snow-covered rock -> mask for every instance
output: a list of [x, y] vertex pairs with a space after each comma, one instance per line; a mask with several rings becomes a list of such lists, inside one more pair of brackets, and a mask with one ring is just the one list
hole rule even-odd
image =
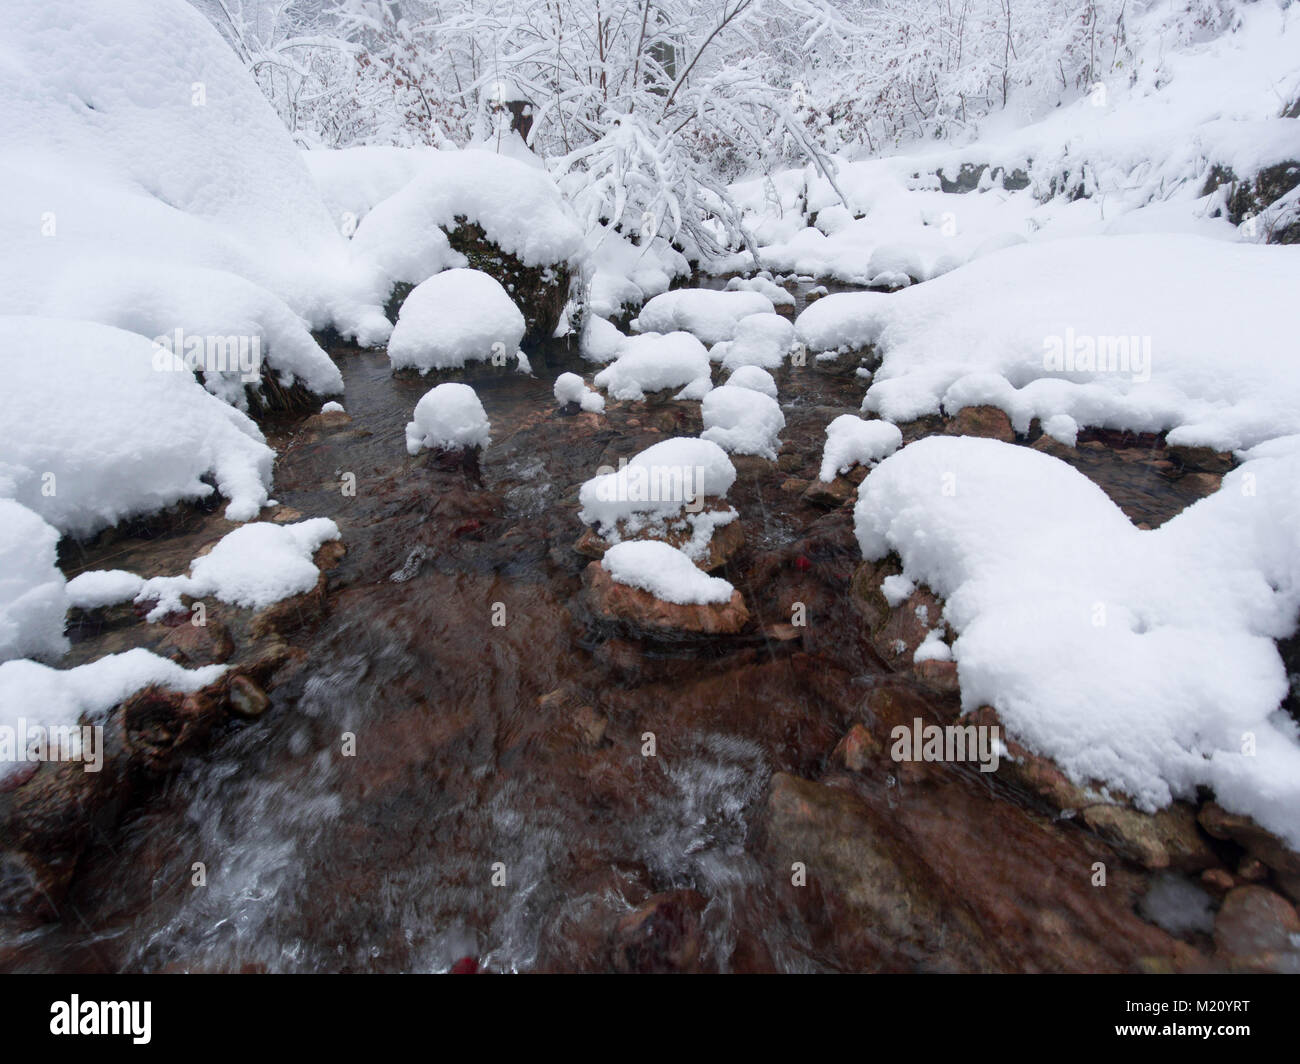
[[710, 384], [711, 370], [708, 353], [702, 343], [688, 332], [678, 331], [665, 334], [651, 333], [628, 338], [620, 345], [618, 357], [594, 377], [594, 385], [606, 390], [611, 398], [619, 400], [643, 400], [646, 393], [698, 384], [702, 388]]
[[58, 532], [29, 509], [9, 499], [0, 498], [0, 662], [19, 657], [56, 658], [66, 651], [68, 644], [63, 633], [67, 600], [64, 577], [57, 565]]
[[179, 501], [207, 498], [214, 489], [202, 479], [212, 475], [218, 491], [229, 500], [225, 516], [234, 521], [251, 520], [267, 500], [273, 454], [256, 425], [244, 414], [209, 394], [188, 370], [155, 369], [156, 347], [141, 335], [98, 324], [29, 317], [0, 317], [0, 373], [6, 384], [0, 391], [0, 493], [20, 501], [63, 533], [86, 536], [129, 516], [149, 513]]
[[726, 382], [728, 386], [744, 388], [759, 392], [773, 399], [777, 399], [778, 391], [776, 383], [772, 375], [765, 370], [753, 365], [746, 365], [738, 368], [729, 375]]
[[140, 592], [145, 580], [138, 575], [125, 570], [115, 569], [111, 570], [90, 570], [82, 573], [67, 582], [67, 597], [69, 606], [85, 610], [93, 610], [132, 600]]
[[710, 349], [710, 359], [721, 364], [725, 370], [732, 371], [744, 366], [755, 366], [767, 370], [779, 369], [790, 350], [795, 333], [794, 325], [784, 318], [773, 314], [760, 313], [743, 318], [737, 323], [733, 339], [719, 342]]
[[209, 552], [191, 561], [189, 575], [150, 578], [144, 582], [134, 596], [137, 602], [157, 601], [147, 617], [151, 622], [182, 609], [181, 595], [199, 599], [211, 596], [236, 606], [261, 610], [283, 599], [314, 589], [320, 574], [312, 558], [324, 542], [341, 538], [337, 525], [328, 518], [316, 518], [289, 524], [258, 522], [245, 525], [224, 536]]
[[416, 175], [399, 190], [373, 207], [356, 230], [352, 244], [375, 261], [392, 280], [418, 284], [442, 268], [466, 265], [464, 258], [450, 248], [445, 234], [458, 226], [458, 217], [479, 225], [489, 241], [530, 267], [569, 262], [580, 252], [583, 235], [576, 218], [545, 171], [499, 153], [472, 148], [431, 152], [421, 158]]
[[943, 618], [957, 634], [951, 650], [958, 668], [963, 709], [993, 705], [1011, 736], [1035, 753], [1051, 757], [1078, 784], [1094, 779], [1125, 793], [1147, 812], [1210, 786], [1223, 807], [1252, 817], [1295, 847], [1300, 846], [1300, 734], [1279, 705], [1288, 692], [1288, 678], [1274, 641], [1293, 632], [1300, 603], [1300, 436], [1260, 445], [1218, 490], [1154, 531], [1136, 529], [1100, 488], [1065, 463], [1024, 447], [970, 437], [930, 437], [905, 447], [876, 467], [862, 484], [855, 512], [857, 538], [868, 561], [897, 551], [907, 579], [925, 584], [946, 601]]
[[579, 405], [583, 411], [599, 413], [604, 412], [605, 398], [587, 387], [582, 377], [574, 373], [567, 372], [559, 375], [554, 383], [553, 392], [557, 402], [562, 406], [572, 403]]
[[751, 389], [728, 384], [711, 390], [704, 398], [701, 406], [704, 428], [700, 438], [719, 444], [724, 450], [738, 454], [755, 455], [775, 461], [780, 443], [779, 434], [785, 425], [785, 418], [777, 401], [769, 396]]
[[[84, 720], [92, 724], [102, 720], [103, 714], [135, 692], [151, 684], [182, 692], [193, 692], [219, 679], [227, 666], [213, 665], [190, 670], [139, 647], [123, 653], [113, 654], [71, 669], [58, 670], [24, 658], [0, 663], [0, 727], [21, 735], [20, 721], [25, 721], [27, 729], [73, 726]], [[19, 769], [19, 762], [0, 760], [0, 780]]]
[[613, 323], [592, 313], [586, 316], [580, 340], [580, 352], [585, 360], [601, 364], [607, 363], [617, 357], [620, 348], [629, 339]]
[[415, 408], [412, 421], [406, 425], [406, 445], [408, 453], [413, 456], [425, 449], [440, 449], [453, 450], [486, 448], [490, 442], [490, 424], [481, 402], [470, 385], [448, 381], [433, 388], [420, 399]]
[[734, 587], [724, 579], [709, 576], [698, 568], [685, 553], [665, 543], [652, 540], [618, 542], [607, 551], [600, 563], [616, 582], [641, 589], [664, 601], [682, 605], [719, 603], [728, 602], [734, 593]]
[[772, 281], [769, 276], [759, 275], [749, 279], [736, 277], [729, 280], [726, 286], [726, 291], [750, 291], [757, 292], [765, 296], [773, 303], [774, 307], [785, 307], [794, 308], [795, 300], [789, 291]]
[[847, 473], [855, 464], [872, 465], [896, 451], [902, 444], [902, 435], [898, 427], [889, 422], [877, 420], [866, 421], [852, 414], [845, 414], [834, 419], [826, 428], [827, 441], [824, 448], [819, 477], [820, 481], [831, 482], [837, 474]]
[[662, 293], [647, 302], [631, 325], [634, 331], [642, 333], [669, 333], [680, 331], [691, 333], [707, 346], [732, 339], [739, 320], [754, 314], [774, 314], [773, 302], [761, 293], [745, 291], [721, 291], [706, 289], [680, 289]]
[[598, 224], [589, 235], [581, 257], [590, 271], [586, 302], [590, 314], [605, 318], [618, 316], [627, 308], [638, 307], [647, 300], [667, 291], [673, 278], [690, 274], [690, 267], [685, 257], [659, 236], [645, 244], [635, 245], [622, 234]]
[[610, 545], [626, 539], [649, 538], [671, 540], [694, 561], [709, 564], [711, 544], [715, 531], [736, 521], [736, 510], [725, 505], [725, 496], [737, 477], [735, 467], [724, 451], [712, 441], [687, 437], [672, 437], [642, 451], [615, 470], [604, 471], [581, 485], [579, 518]]
[[469, 269], [452, 269], [424, 280], [406, 297], [387, 349], [393, 368], [413, 367], [423, 371], [461, 367], [470, 362], [501, 358], [516, 358], [525, 329], [524, 317], [500, 283], [486, 273]]

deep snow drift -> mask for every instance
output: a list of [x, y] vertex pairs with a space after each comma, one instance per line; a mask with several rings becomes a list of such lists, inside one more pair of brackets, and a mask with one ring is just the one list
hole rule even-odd
[[1067, 415], [1079, 424], [1142, 431], [1170, 430], [1169, 442], [1232, 450], [1300, 430], [1300, 378], [1289, 350], [1300, 330], [1300, 256], [1290, 247], [1227, 244], [1198, 237], [1155, 234], [1053, 241], [1005, 249], [936, 280], [898, 294], [852, 293], [828, 296], [809, 307], [796, 321], [798, 337], [813, 351], [874, 346], [882, 359], [862, 406], [894, 422], [970, 405], [993, 404], [1006, 410], [1018, 432], [1027, 432], [1031, 419]]

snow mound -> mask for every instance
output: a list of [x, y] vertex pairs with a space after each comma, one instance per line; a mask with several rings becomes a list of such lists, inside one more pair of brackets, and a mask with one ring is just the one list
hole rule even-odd
[[714, 389], [704, 397], [701, 407], [704, 427], [701, 438], [715, 443], [731, 453], [757, 455], [775, 462], [780, 443], [779, 434], [785, 425], [785, 418], [776, 399], [751, 389], [728, 384]]
[[399, 191], [420, 172], [437, 149], [425, 147], [401, 147], [373, 145], [339, 149], [317, 148], [302, 150], [301, 156], [331, 216], [344, 236], [353, 237], [359, 224], [374, 207]]
[[490, 425], [485, 411], [473, 388], [463, 383], [449, 382], [438, 385], [423, 396], [416, 405], [413, 416], [414, 420], [406, 425], [406, 445], [408, 454], [414, 456], [424, 449], [439, 449], [458, 450], [468, 448], [486, 448], [490, 442]]
[[617, 470], [599, 473], [578, 489], [578, 520], [591, 525], [607, 539], [618, 534], [616, 525], [623, 521], [629, 532], [676, 517], [692, 507], [698, 511], [708, 498], [723, 499], [736, 481], [736, 468], [723, 449], [713, 442], [686, 436], [676, 436], [644, 449]]
[[[288, 133], [235, 53], [203, 16], [181, 0], [53, 0], [16, 6], [7, 16], [0, 79], [0, 226], [7, 252], [0, 264], [0, 313], [33, 313], [67, 270], [120, 254], [153, 266], [150, 280], [164, 301], [186, 298], [185, 284], [168, 282], [170, 268], [200, 267], [232, 273], [275, 294], [314, 329], [331, 325], [370, 344], [382, 340], [388, 331], [381, 307], [385, 281], [374, 265], [356, 257], [338, 232]], [[85, 293], [95, 303], [97, 286]]]
[[776, 283], [768, 276], [760, 275], [748, 279], [736, 277], [729, 280], [726, 286], [726, 291], [751, 291], [760, 293], [765, 296], [773, 303], [774, 307], [784, 306], [793, 308], [796, 304], [794, 297], [784, 288]]
[[[73, 726], [83, 719], [93, 722], [101, 718], [112, 707], [146, 686], [155, 685], [182, 692], [193, 692], [217, 680], [227, 667], [223, 665], [212, 665], [191, 670], [139, 647], [123, 653], [108, 655], [93, 662], [63, 671], [22, 658], [0, 664], [0, 726], [18, 731], [21, 720], [25, 720], [28, 728]], [[0, 762], [0, 780], [17, 769], [17, 762]]]
[[614, 581], [646, 591], [663, 601], [682, 605], [724, 603], [730, 601], [734, 587], [724, 579], [709, 576], [698, 568], [685, 553], [665, 543], [651, 540], [621, 542], [613, 546], [603, 556], [601, 564]]
[[756, 366], [766, 370], [779, 369], [790, 349], [795, 333], [794, 324], [779, 315], [761, 313], [742, 318], [736, 326], [734, 339], [717, 343], [710, 349], [710, 359], [721, 364], [725, 370], [731, 371], [744, 366]]
[[855, 464], [872, 465], [896, 451], [902, 444], [902, 432], [892, 423], [877, 420], [867, 421], [848, 413], [834, 419], [826, 428], [827, 441], [824, 448], [819, 480], [830, 483], [837, 474], [847, 473]]
[[311, 558], [324, 542], [341, 538], [336, 524], [328, 518], [317, 518], [290, 524], [259, 522], [245, 525], [227, 534], [206, 554], [191, 561], [189, 575], [146, 579], [135, 595], [136, 602], [158, 602], [146, 617], [152, 622], [183, 609], [181, 595], [196, 599], [210, 596], [239, 607], [261, 609], [289, 597], [312, 590], [318, 583], [319, 571]]
[[778, 391], [776, 383], [772, 375], [765, 370], [753, 365], [747, 365], [740, 367], [730, 374], [726, 382], [729, 386], [749, 389], [763, 394], [773, 399], [777, 399]]
[[944, 619], [958, 635], [952, 646], [965, 710], [991, 704], [1016, 740], [1056, 761], [1076, 782], [1102, 781], [1150, 811], [1208, 785], [1225, 808], [1251, 817], [1295, 846], [1300, 846], [1300, 733], [1279, 705], [1288, 692], [1288, 678], [1274, 641], [1294, 631], [1300, 594], [1300, 436], [1263, 444], [1210, 495], [1154, 531], [1137, 530], [1098, 487], [1063, 462], [1026, 448], [978, 438], [927, 437], [886, 459], [865, 478], [855, 510], [856, 536], [868, 561], [897, 551], [907, 579], [926, 584], [946, 601]]
[[679, 331], [665, 334], [651, 333], [629, 338], [620, 345], [618, 357], [594, 377], [594, 385], [604, 389], [616, 400], [643, 400], [646, 393], [690, 385], [698, 381], [708, 382], [711, 374], [708, 352], [700, 341], [687, 332]]
[[705, 289], [679, 289], [658, 295], [647, 302], [630, 326], [637, 333], [670, 333], [681, 330], [690, 333], [707, 345], [733, 339], [738, 321], [753, 314], [774, 314], [773, 302], [761, 293], [745, 291], [721, 291]]
[[232, 521], [251, 520], [267, 500], [273, 456], [257, 426], [245, 415], [206, 392], [190, 372], [154, 369], [155, 346], [140, 335], [102, 325], [42, 318], [0, 317], [0, 372], [6, 383], [0, 391], [0, 494], [15, 498], [66, 535], [87, 536], [128, 516], [149, 513], [179, 501], [207, 498], [214, 489], [203, 480], [210, 475], [229, 502], [225, 515]]
[[556, 378], [553, 390], [557, 402], [562, 406], [572, 403], [578, 404], [582, 410], [591, 412], [600, 413], [604, 411], [605, 403], [604, 397], [588, 388], [580, 375], [566, 371]]
[[445, 234], [455, 229], [462, 218], [481, 227], [488, 239], [529, 267], [570, 262], [581, 251], [583, 235], [576, 218], [546, 171], [494, 152], [471, 148], [431, 152], [421, 161], [418, 173], [401, 189], [374, 206], [359, 225], [353, 239], [354, 246], [374, 259], [392, 280], [419, 284], [441, 268], [466, 265], [463, 257], [451, 250]]
[[209, 391], [240, 409], [247, 409], [246, 385], [259, 383], [268, 372], [285, 388], [299, 383], [317, 395], [339, 394], [344, 389], [341, 374], [326, 352], [316, 343], [300, 317], [271, 292], [227, 271], [145, 260], [116, 255], [85, 255], [62, 271], [42, 301], [32, 309], [44, 316], [94, 321], [135, 332], [154, 340], [160, 359], [165, 351], [181, 361], [187, 371], [198, 371]]
[[9, 499], [0, 498], [0, 662], [21, 657], [55, 658], [66, 652], [68, 645], [63, 633], [67, 600], [63, 575], [57, 565], [58, 532], [29, 509]]
[[68, 604], [72, 607], [87, 610], [93, 610], [134, 599], [144, 585], [144, 578], [125, 570], [91, 570], [82, 573], [67, 582]]
[[472, 269], [453, 269], [428, 278], [411, 291], [402, 306], [388, 346], [388, 355], [394, 368], [414, 367], [423, 372], [437, 369], [458, 368], [472, 361], [484, 361], [494, 357], [516, 357], [526, 328], [525, 319], [502, 285], [488, 274]]
[[587, 314], [580, 341], [580, 351], [585, 360], [602, 364], [607, 363], [617, 357], [620, 348], [628, 339], [613, 323], [594, 314]]
[[[1288, 247], [1232, 244], [1175, 234], [1081, 238], [1012, 247], [897, 295], [858, 293], [828, 296], [807, 309], [796, 322], [800, 340], [817, 350], [874, 345], [883, 358], [863, 405], [894, 423], [969, 405], [991, 404], [1006, 410], [1018, 432], [1027, 432], [1031, 419], [1068, 415], [1080, 425], [1169, 433], [1169, 442], [1233, 450], [1300, 430], [1300, 371], [1285, 351], [1300, 332], [1300, 258]], [[1015, 292], [1015, 313], [1008, 313], [1005, 294]]]

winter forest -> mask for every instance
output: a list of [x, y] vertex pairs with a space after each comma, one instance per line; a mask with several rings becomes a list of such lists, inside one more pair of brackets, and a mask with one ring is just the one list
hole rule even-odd
[[[0, 971], [16, 973], [1197, 973], [1300, 973], [1300, 2], [1271, 0], [5, 0], [0, 5], [0, 907]], [[73, 1002], [51, 1034], [104, 1033]]]

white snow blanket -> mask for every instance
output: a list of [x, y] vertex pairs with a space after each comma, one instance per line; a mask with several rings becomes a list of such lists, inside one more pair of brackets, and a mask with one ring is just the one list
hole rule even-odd
[[991, 404], [1007, 411], [1017, 432], [1027, 432], [1031, 419], [1067, 415], [1080, 425], [1155, 432], [1169, 429], [1169, 442], [1233, 450], [1300, 430], [1300, 369], [1290, 350], [1300, 332], [1300, 256], [1290, 247], [1231, 244], [1190, 236], [1153, 234], [1054, 241], [1005, 249], [928, 283], [894, 295], [867, 292], [831, 295], [814, 303], [796, 320], [798, 338], [814, 351], [874, 346], [882, 359], [862, 407], [894, 422], [970, 405]]
[[1209, 496], [1154, 531], [1137, 529], [1097, 486], [1065, 463], [1027, 448], [978, 438], [929, 437], [880, 462], [864, 481], [855, 510], [857, 538], [869, 561], [897, 551], [908, 581], [926, 584], [945, 600], [944, 620], [958, 633], [951, 649], [958, 667], [963, 709], [993, 705], [1016, 740], [1056, 761], [1077, 782], [1102, 781], [1150, 811], [1207, 784], [1226, 808], [1250, 817], [1300, 847], [1300, 729], [1278, 706], [1289, 685], [1274, 640], [1292, 632], [1300, 600], [1300, 436], [1263, 444]]

